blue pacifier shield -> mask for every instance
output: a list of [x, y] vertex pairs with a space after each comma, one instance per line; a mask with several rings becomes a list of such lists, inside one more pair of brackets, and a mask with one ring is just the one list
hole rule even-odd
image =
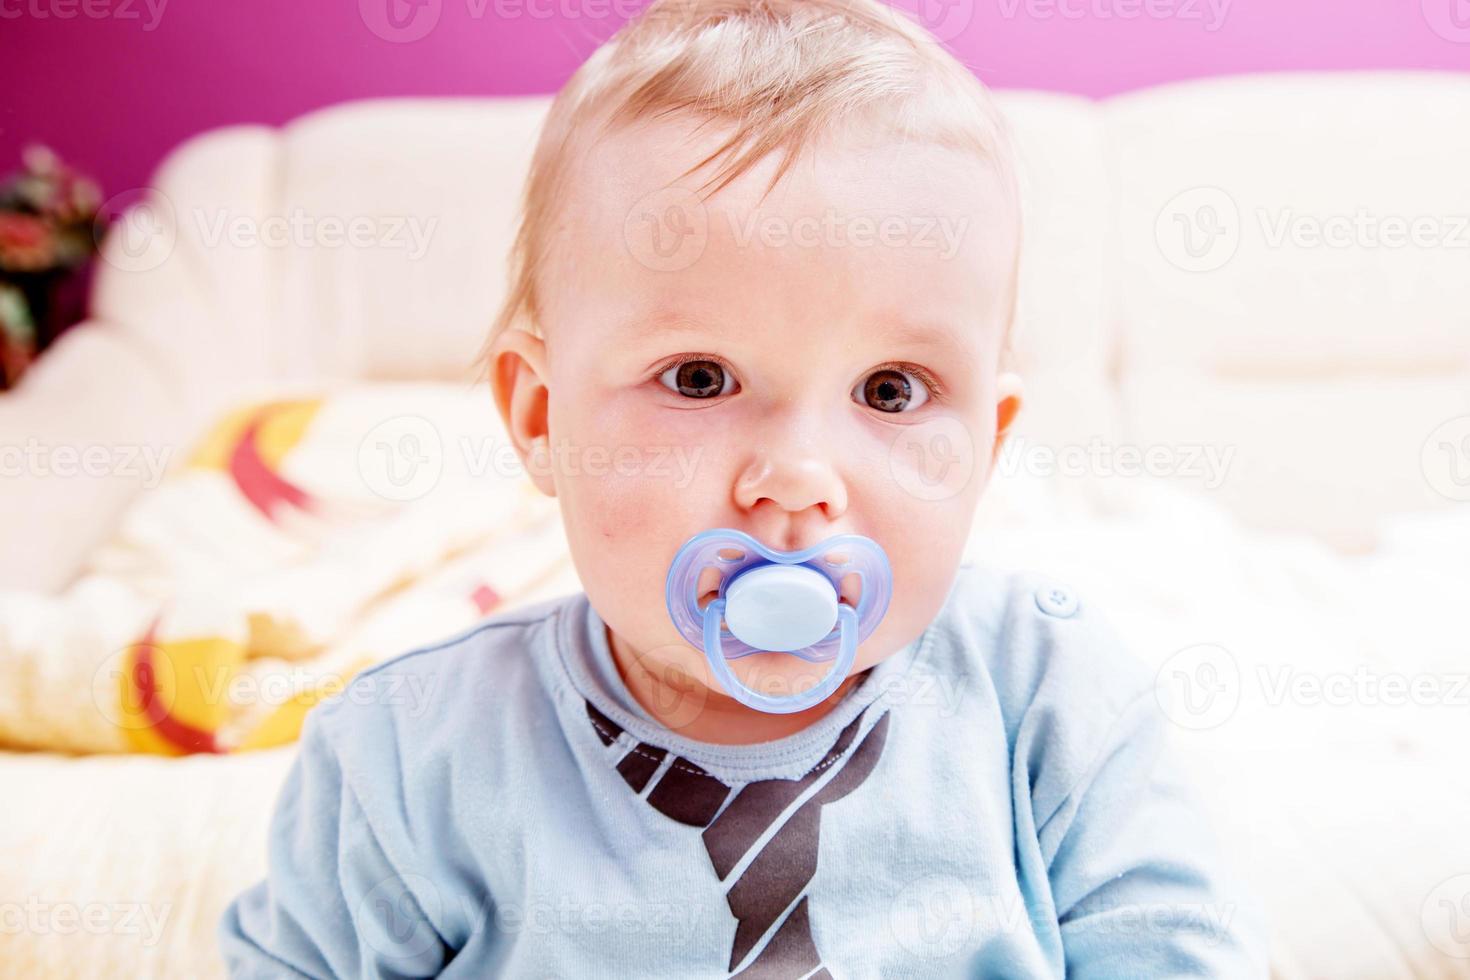
[[[736, 529], [720, 528], [698, 533], [682, 546], [672, 561], [665, 588], [669, 613], [677, 629], [689, 643], [703, 650], [717, 679], [727, 692], [747, 706], [775, 714], [800, 711], [825, 699], [842, 683], [852, 666], [858, 644], [871, 635], [886, 612], [892, 591], [891, 570], [884, 550], [868, 537], [852, 534], [835, 536], [799, 552], [779, 552]], [[736, 679], [727, 661], [766, 651], [787, 653], [809, 663], [832, 664], [820, 683], [800, 694], [776, 696], [754, 691]], [[855, 607], [839, 601], [844, 577], [856, 575], [860, 592]], [[718, 580], [716, 595], [701, 608], [701, 581], [707, 594], [710, 587], [710, 568]]]

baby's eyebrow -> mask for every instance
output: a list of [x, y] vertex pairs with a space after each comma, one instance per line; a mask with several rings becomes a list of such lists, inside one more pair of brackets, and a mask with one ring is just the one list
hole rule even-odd
[[712, 326], [692, 314], [681, 311], [662, 310], [649, 314], [640, 314], [630, 318], [619, 325], [619, 330], [639, 337], [655, 337], [675, 333], [709, 332]]
[[901, 315], [887, 315], [873, 321], [873, 331], [885, 344], [903, 347], [932, 350], [944, 356], [965, 360], [973, 358], [977, 351], [973, 335], [977, 331], [960, 329], [945, 323], [914, 319]]
[[[978, 352], [973, 330], [962, 330], [943, 321], [933, 321], [899, 313], [886, 312], [864, 320], [863, 333], [876, 341], [875, 356], [883, 356], [886, 350], [926, 351], [936, 357], [967, 361], [976, 357]], [[673, 334], [720, 335], [726, 328], [722, 323], [708, 321], [688, 311], [666, 309], [630, 317], [618, 327], [630, 339], [654, 339]]]

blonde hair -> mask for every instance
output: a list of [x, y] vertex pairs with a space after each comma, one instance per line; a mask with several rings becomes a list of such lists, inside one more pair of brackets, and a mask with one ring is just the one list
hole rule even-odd
[[[1013, 200], [1017, 194], [1013, 154], [1003, 120], [982, 83], [906, 14], [875, 0], [654, 0], [638, 17], [626, 24], [581, 65], [553, 101], [543, 125], [525, 185], [518, 231], [509, 257], [509, 290], [485, 344], [485, 356], [501, 333], [516, 326], [541, 334], [537, 274], [548, 262], [558, 215], [576, 161], [608, 130], [646, 118], [680, 112], [734, 123], [733, 133], [719, 148], [685, 172], [684, 177], [721, 158], [724, 163], [703, 186], [717, 192], [775, 150], [785, 151], [767, 194], [818, 134], [881, 114], [883, 123], [897, 136], [925, 139], [978, 154], [992, 165]], [[1006, 334], [1014, 317], [1016, 274], [1012, 268]]]

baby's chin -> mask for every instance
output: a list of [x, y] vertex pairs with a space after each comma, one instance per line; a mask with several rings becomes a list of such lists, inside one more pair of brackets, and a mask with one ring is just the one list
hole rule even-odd
[[[703, 652], [683, 641], [660, 636], [641, 648], [608, 628], [608, 641], [621, 676], [635, 696], [667, 726], [678, 731], [708, 713], [743, 715], [752, 711], [726, 691], [714, 675]], [[757, 652], [729, 661], [731, 671], [739, 681], [757, 692], [776, 697], [798, 695], [822, 682], [833, 668], [833, 661], [812, 663], [785, 652]], [[864, 643], [848, 675], [849, 680], [887, 657]]]
[[[730, 667], [737, 680], [755, 692], [777, 698], [791, 697], [802, 694], [823, 682], [834, 667], [834, 661], [812, 663], [789, 653], [777, 652], [760, 652], [746, 655], [730, 662]], [[861, 668], [855, 664], [851, 672], [856, 674]]]

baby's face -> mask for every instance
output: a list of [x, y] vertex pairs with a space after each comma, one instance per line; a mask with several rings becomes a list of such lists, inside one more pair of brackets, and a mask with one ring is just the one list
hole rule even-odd
[[[880, 627], [860, 648], [853, 673], [865, 670], [916, 638], [934, 617], [952, 583], [999, 437], [1019, 406], [1019, 380], [998, 370], [1017, 238], [1012, 200], [975, 156], [929, 144], [877, 141], [871, 146], [826, 143], [803, 156], [762, 203], [759, 199], [777, 165], [774, 154], [701, 204], [691, 193], [712, 171], [678, 176], [720, 144], [708, 125], [695, 137], [688, 123], [665, 122], [613, 134], [579, 167], [577, 185], [563, 205], [559, 259], [542, 277], [544, 345], [522, 333], [514, 345], [522, 354], [508, 414], [539, 486], [559, 498], [575, 566], [592, 604], [610, 627], [615, 648], [676, 690], [697, 690], [705, 708], [740, 709], [719, 689], [700, 652], [683, 641], [665, 610], [665, 582], [671, 559], [689, 536], [717, 526], [743, 530], [776, 550], [794, 550], [849, 531], [870, 537], [885, 549], [893, 571], [893, 599]], [[745, 683], [776, 695], [806, 689], [826, 671], [784, 654], [756, 654], [731, 664]]]

